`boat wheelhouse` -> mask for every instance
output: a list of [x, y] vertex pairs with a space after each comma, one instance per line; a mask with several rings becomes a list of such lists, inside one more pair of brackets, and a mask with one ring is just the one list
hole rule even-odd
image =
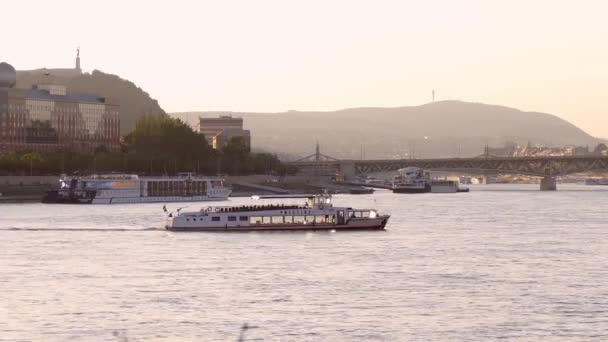
[[334, 207], [331, 201], [331, 196], [327, 194], [308, 196], [306, 203], [302, 205], [278, 204], [231, 206], [221, 206], [204, 208], [198, 211], [169, 213], [165, 228], [172, 231], [256, 231], [279, 230], [383, 230], [389, 218], [389, 215], [381, 215], [374, 209], [355, 209], [348, 207]]
[[104, 204], [127, 203], [172, 202], [226, 200], [232, 191], [225, 187], [223, 179], [218, 178], [198, 176], [188, 173], [184, 173], [174, 177], [140, 177], [136, 175], [121, 174], [99, 175], [67, 178], [63, 176], [60, 180], [60, 189], [47, 192], [43, 199], [43, 203], [81, 203]]

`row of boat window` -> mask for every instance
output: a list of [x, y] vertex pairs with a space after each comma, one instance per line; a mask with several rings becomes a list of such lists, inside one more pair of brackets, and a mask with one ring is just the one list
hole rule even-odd
[[[245, 216], [227, 216], [227, 222], [236, 222], [237, 220], [243, 222], [249, 221], [250, 224], [310, 224], [314, 223], [323, 224], [332, 224], [336, 222], [336, 215], [301, 215], [295, 216], [252, 216], [251, 217]], [[364, 218], [375, 217], [375, 211], [373, 216], [371, 211], [351, 211], [348, 215], [349, 218]], [[219, 222], [222, 220], [221, 216], [212, 216], [210, 221]], [[193, 217], [191, 221], [197, 221], [197, 217]], [[203, 217], [199, 217], [199, 221], [203, 221]], [[186, 221], [190, 221], [190, 218], [186, 218]]]
[[[250, 224], [262, 225], [267, 224], [271, 225], [276, 224], [331, 224], [335, 223], [336, 219], [335, 215], [324, 215], [310, 216], [252, 216], [251, 217], [245, 216], [238, 216], [238, 221], [244, 222], [249, 221]], [[237, 216], [227, 216], [227, 222], [237, 222]], [[221, 222], [221, 216], [212, 216], [210, 221], [217, 222]], [[197, 221], [197, 218], [192, 218], [192, 221]], [[191, 221], [188, 217], [185, 221]]]
[[269, 224], [331, 224], [335, 223], [335, 215], [319, 215], [317, 216], [254, 216], [250, 217], [250, 224], [260, 224], [262, 225]]
[[[228, 216], [226, 221], [233, 222], [237, 221], [237, 216]], [[211, 216], [211, 221], [217, 222], [221, 221], [221, 217], [217, 216], [213, 216], [212, 218]], [[240, 221], [248, 221], [248, 216], [239, 216], [238, 219]], [[191, 219], [193, 220], [191, 221], [197, 221], [197, 218], [195, 217]], [[188, 219], [187, 217], [186, 221], [190, 221], [189, 217]], [[200, 221], [203, 221], [203, 219], [201, 216]]]
[[204, 181], [195, 181], [191, 182], [179, 181], [148, 181], [148, 196], [178, 196], [201, 195], [205, 195], [207, 192], [207, 183]]

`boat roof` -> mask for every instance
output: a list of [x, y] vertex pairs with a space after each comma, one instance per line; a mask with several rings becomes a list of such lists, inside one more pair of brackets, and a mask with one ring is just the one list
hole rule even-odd
[[404, 172], [413, 171], [422, 170], [421, 168], [413, 166], [410, 166], [396, 170], [399, 172]]
[[136, 174], [98, 174], [84, 175], [75, 175], [69, 176], [63, 175], [62, 178], [66, 178], [70, 177], [87, 179], [100, 180], [135, 180], [139, 178], [140, 177]]
[[251, 197], [254, 199], [281, 199], [300, 198], [305, 198], [307, 199], [315, 197], [319, 195], [309, 194], [276, 194], [274, 195], [255, 195]]
[[194, 175], [190, 175], [186, 176], [182, 175], [172, 176], [140, 176], [136, 174], [99, 174], [81, 175], [75, 174], [77, 175], [62, 176], [62, 178], [77, 178], [97, 180], [136, 180], [140, 179], [145, 180], [174, 180], [193, 179], [216, 180], [225, 180], [222, 178], [212, 176]]

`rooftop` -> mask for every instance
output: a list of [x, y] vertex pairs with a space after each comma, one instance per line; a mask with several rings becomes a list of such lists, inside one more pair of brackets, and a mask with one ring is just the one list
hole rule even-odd
[[68, 93], [65, 95], [52, 95], [49, 91], [40, 89], [10, 89], [10, 92], [19, 94], [23, 96], [28, 99], [47, 100], [51, 101], [66, 102], [79, 102], [101, 104], [105, 104], [106, 100], [105, 98], [95, 94], [83, 93]]

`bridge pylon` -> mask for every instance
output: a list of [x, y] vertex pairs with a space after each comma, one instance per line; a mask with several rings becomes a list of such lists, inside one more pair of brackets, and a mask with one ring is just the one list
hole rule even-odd
[[557, 189], [556, 182], [556, 178], [553, 176], [548, 175], [541, 178], [540, 189], [542, 191], [556, 191]]
[[543, 191], [556, 191], [557, 189], [556, 183], [556, 179], [553, 175], [552, 169], [550, 167], [546, 167], [545, 170], [544, 174], [546, 175], [541, 178], [540, 186], [540, 190]]

